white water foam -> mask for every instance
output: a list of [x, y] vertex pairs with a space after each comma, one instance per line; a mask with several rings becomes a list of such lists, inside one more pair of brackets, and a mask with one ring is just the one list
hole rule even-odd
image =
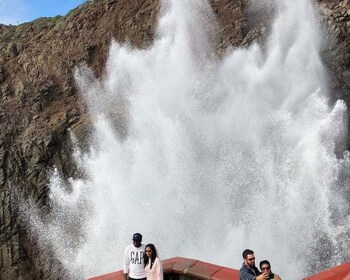
[[276, 3], [277, 14], [266, 47], [255, 44], [245, 49], [230, 50], [220, 59], [214, 55], [211, 28], [215, 23], [209, 4], [204, 1], [169, 1], [163, 1], [157, 36], [152, 46], [143, 51], [112, 41], [105, 78], [97, 80], [90, 69], [81, 66], [76, 73], [76, 80], [94, 119], [90, 150], [85, 154], [76, 147], [75, 157], [79, 170], [86, 175], [86, 179], [71, 179], [69, 183], [70, 193], [57, 172], [52, 175], [50, 197], [52, 204], [53, 221], [45, 224], [34, 223], [50, 241], [44, 243], [53, 247], [57, 257], [70, 272], [73, 278], [84, 278], [121, 269], [123, 250], [130, 243], [133, 232], [142, 232], [145, 243], [154, 243], [163, 259], [178, 256], [189, 257], [239, 269], [242, 261], [241, 252], [247, 248], [253, 249], [258, 260], [267, 259], [271, 261], [273, 269], [285, 279], [300, 279], [312, 271], [340, 263], [348, 256], [341, 250], [349, 238], [346, 233], [349, 222], [349, 203], [344, 197], [346, 185], [341, 177], [349, 163], [349, 159], [338, 160], [335, 154], [335, 148], [346, 133], [346, 105], [340, 100], [331, 108], [327, 103], [327, 88], [325, 71], [319, 56], [320, 38], [314, 11], [308, 0], [281, 0]]

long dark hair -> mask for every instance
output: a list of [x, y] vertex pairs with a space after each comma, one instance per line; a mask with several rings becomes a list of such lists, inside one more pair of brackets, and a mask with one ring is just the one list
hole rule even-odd
[[152, 252], [151, 253], [151, 258], [150, 269], [152, 269], [153, 264], [157, 256], [157, 251], [154, 245], [152, 244], [148, 244], [145, 246], [144, 259], [144, 267], [148, 264], [149, 260], [149, 258], [146, 253], [147, 248], [150, 248]]
[[267, 260], [262, 260], [259, 265], [260, 266], [260, 270], [263, 264], [267, 264], [271, 270], [271, 266], [269, 261]]

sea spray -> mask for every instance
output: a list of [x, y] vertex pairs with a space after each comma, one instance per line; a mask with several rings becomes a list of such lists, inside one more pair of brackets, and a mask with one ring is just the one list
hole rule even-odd
[[269, 259], [275, 271], [287, 279], [299, 279], [315, 271], [340, 263], [349, 257], [343, 249], [346, 242], [346, 224], [349, 220], [348, 200], [344, 199], [344, 171], [350, 159], [338, 159], [335, 153], [346, 128], [346, 105], [340, 100], [333, 106], [328, 105], [324, 68], [319, 55], [320, 39], [315, 12], [308, 0], [276, 1], [276, 17], [264, 47], [254, 42], [249, 48], [228, 50], [222, 58], [215, 57], [212, 32], [217, 27], [209, 5], [204, 1], [189, 1], [163, 1], [156, 37], [152, 46], [141, 50], [112, 41], [104, 78], [98, 80], [87, 66], [83, 66], [76, 71], [75, 78], [93, 120], [93, 129], [89, 139], [91, 145], [88, 152], [83, 152], [76, 146], [75, 161], [84, 178], [64, 181], [59, 173], [53, 172], [50, 185], [50, 198], [52, 205], [52, 221], [44, 223], [32, 223], [33, 228], [55, 248], [56, 256], [75, 278], [84, 278], [121, 269], [123, 250], [130, 243], [133, 232], [142, 232], [145, 243], [152, 242], [158, 247], [162, 259], [178, 256], [193, 258], [239, 269], [241, 263], [241, 252], [247, 248], [253, 249], [258, 260]]

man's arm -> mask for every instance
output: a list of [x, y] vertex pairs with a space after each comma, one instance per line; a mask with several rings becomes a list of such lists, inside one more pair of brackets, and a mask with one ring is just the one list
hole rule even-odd
[[256, 276], [253, 275], [248, 272], [247, 270], [243, 269], [241, 270], [240, 271], [240, 275], [239, 273], [240, 278], [238, 279], [243, 280], [256, 280]]
[[268, 275], [266, 272], [263, 273], [257, 276], [253, 275], [252, 275], [246, 270], [241, 270], [240, 273], [240, 280], [265, 280]]
[[123, 268], [123, 279], [126, 280], [128, 279], [129, 266], [130, 262], [128, 248], [126, 248], [124, 253]]
[[266, 272], [263, 273], [258, 276], [256, 276], [256, 280], [264, 280], [268, 277], [268, 273]]

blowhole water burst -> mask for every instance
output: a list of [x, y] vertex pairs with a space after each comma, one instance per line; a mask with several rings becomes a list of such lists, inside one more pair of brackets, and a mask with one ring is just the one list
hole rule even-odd
[[[69, 214], [74, 213], [73, 218], [83, 214], [79, 227], [82, 237], [73, 248], [75, 254], [69, 256], [69, 271], [75, 278], [83, 278], [121, 268], [122, 253], [133, 232], [143, 232], [145, 242], [152, 242], [158, 247], [162, 258], [181, 256], [194, 258], [236, 268], [241, 265], [241, 252], [246, 248], [254, 249], [258, 259], [269, 259], [276, 271], [287, 279], [299, 279], [313, 271], [337, 264], [350, 256], [342, 250], [346, 243], [346, 223], [349, 219], [349, 201], [342, 198], [348, 191], [343, 179], [349, 158], [337, 159], [335, 149], [345, 130], [346, 105], [340, 101], [330, 108], [325, 97], [324, 70], [319, 57], [319, 38], [313, 9], [307, 0], [277, 1], [278, 13], [265, 51], [257, 43], [246, 49], [231, 50], [221, 59], [215, 57], [211, 43], [210, 26], [215, 25], [209, 4], [204, 1], [164, 1], [157, 36], [152, 46], [145, 50], [138, 50], [112, 41], [105, 79], [97, 80], [90, 69], [83, 67], [76, 72], [76, 80], [87, 101], [88, 108], [95, 119], [90, 153], [76, 152], [77, 166], [86, 175], [84, 179], [70, 179], [71, 192], [67, 193], [59, 174], [53, 174], [51, 184], [54, 222], [45, 225], [48, 233], [52, 227], [68, 228], [64, 233], [67, 240], [77, 238], [69, 233]], [[65, 257], [58, 251], [57, 258]], [[337, 219], [341, 212], [342, 220]]]

